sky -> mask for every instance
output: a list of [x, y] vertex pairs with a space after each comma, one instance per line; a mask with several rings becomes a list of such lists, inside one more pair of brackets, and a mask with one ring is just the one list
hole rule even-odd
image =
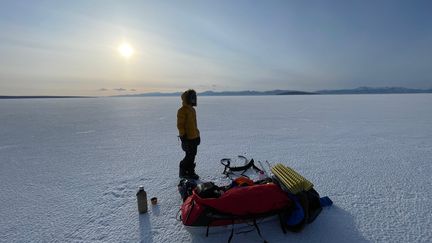
[[[412, 88], [432, 88], [432, 1], [423, 0], [409, 1], [359, 1], [286, 1], [230, 0], [212, 1], [201, 0], [155, 1], [82, 0], [66, 1], [14, 1], [2, 0], [0, 11], [0, 95], [86, 95], [99, 96], [153, 92], [173, 92], [187, 89], [223, 91], [256, 90], [261, 91], [279, 89], [313, 91], [324, 89], [356, 88], [361, 86], [382, 87], [394, 86]], [[123, 45], [127, 45], [127, 53], [118, 50]]]

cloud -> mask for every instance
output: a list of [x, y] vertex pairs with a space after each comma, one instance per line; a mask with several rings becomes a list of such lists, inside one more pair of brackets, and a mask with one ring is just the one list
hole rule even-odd
[[[116, 88], [112, 89], [112, 90], [120, 92], [126, 91], [130, 91], [134, 92], [138, 90], [134, 89], [128, 89], [130, 90], [123, 88]], [[97, 91], [106, 92], [104, 91], [109, 91], [110, 89], [105, 88], [101, 88]]]

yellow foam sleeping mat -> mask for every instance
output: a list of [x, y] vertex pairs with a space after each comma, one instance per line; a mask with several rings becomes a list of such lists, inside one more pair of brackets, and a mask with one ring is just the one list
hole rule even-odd
[[279, 163], [272, 167], [271, 171], [277, 178], [291, 193], [296, 194], [302, 191], [306, 191], [310, 190], [313, 186], [313, 184], [291, 168]]

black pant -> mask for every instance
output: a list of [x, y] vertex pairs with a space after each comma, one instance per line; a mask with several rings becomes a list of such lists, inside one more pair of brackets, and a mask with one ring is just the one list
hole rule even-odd
[[195, 163], [195, 157], [197, 153], [197, 148], [200, 143], [200, 137], [191, 140], [189, 139], [183, 139], [182, 142], [182, 148], [184, 152], [185, 150], [185, 155], [184, 159], [180, 162], [180, 169], [185, 171], [187, 173], [194, 173]]

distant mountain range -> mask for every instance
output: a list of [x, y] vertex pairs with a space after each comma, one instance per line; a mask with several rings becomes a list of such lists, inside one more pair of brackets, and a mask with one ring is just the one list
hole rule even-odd
[[[378, 88], [368, 87], [357, 87], [359, 88], [351, 89], [327, 90], [321, 90], [313, 92], [298, 91], [290, 90], [283, 90], [261, 91], [220, 91], [222, 92], [208, 91], [198, 93], [199, 96], [254, 96], [261, 95], [259, 96], [268, 95], [314, 95], [337, 94], [396, 94], [419, 93], [432, 93], [432, 89], [412, 89], [400, 87], [382, 87]], [[180, 96], [182, 92], [166, 93], [155, 92], [153, 93], [131, 94], [127, 95], [119, 95], [114, 97], [141, 97], [164, 96]]]
[[[261, 91], [251, 91], [247, 90], [249, 91], [223, 91], [219, 92], [213, 91], [205, 91], [197, 94], [200, 96], [256, 96], [261, 95], [259, 96], [266, 95], [304, 95], [317, 94], [313, 92], [296, 91], [284, 90]], [[152, 93], [133, 94], [123, 95], [118, 95], [114, 97], [142, 97], [165, 96], [179, 96], [183, 93], [179, 92], [167, 93], [154, 92]]]
[[432, 93], [432, 88], [430, 89], [414, 89], [399, 87], [383, 87], [379, 88], [365, 87], [357, 87], [359, 88], [351, 89], [329, 90], [322, 90], [316, 91], [316, 93], [321, 94], [395, 94], [414, 93]]
[[94, 98], [96, 97], [86, 96], [1, 96], [0, 94], [0, 99], [26, 99], [43, 98]]
[[[397, 94], [420, 93], [432, 93], [432, 89], [414, 89], [399, 87], [381, 87], [377, 88], [369, 87], [359, 87], [354, 89], [323, 90], [319, 90], [314, 92], [310, 92], [290, 90], [282, 90], [260, 91], [222, 91], [218, 92], [214, 91], [206, 91], [197, 94], [200, 96], [253, 96], [276, 95], [316, 95], [339, 94]], [[180, 96], [181, 92], [164, 93], [158, 92], [151, 93], [131, 94], [111, 96], [112, 97], [148, 97], [171, 96]], [[82, 96], [0, 96], [0, 99], [11, 99], [34, 98], [94, 98], [96, 97]]]
[[285, 90], [273, 90], [271, 91], [262, 91], [264, 92], [256, 91], [227, 91], [221, 92], [207, 91], [200, 93], [199, 94], [199, 95], [204, 96], [242, 96], [263, 95], [303, 95], [316, 94], [312, 92], [297, 91]]

